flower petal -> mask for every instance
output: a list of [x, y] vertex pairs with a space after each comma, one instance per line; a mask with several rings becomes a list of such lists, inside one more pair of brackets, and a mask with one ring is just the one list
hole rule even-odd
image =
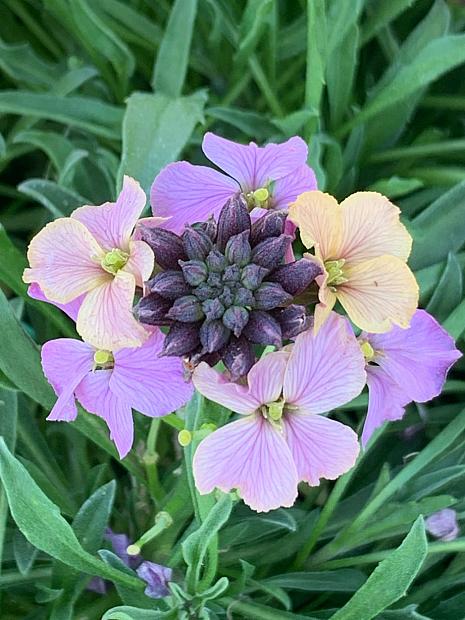
[[462, 356], [455, 346], [454, 341], [435, 319], [424, 310], [417, 310], [414, 315], [407, 330], [396, 327], [383, 334], [366, 335], [370, 343], [377, 354], [375, 360], [379, 365], [402, 389], [409, 399], [419, 402], [426, 402], [439, 394], [443, 387], [448, 370]]
[[281, 506], [288, 507], [292, 506], [297, 496], [297, 472], [289, 449], [281, 433], [260, 416], [251, 416], [228, 424], [214, 432], [201, 442], [194, 455], [193, 468], [196, 486], [201, 494], [210, 493], [216, 487], [227, 493], [236, 487], [245, 503], [258, 512], [266, 512]]
[[300, 412], [310, 414], [327, 412], [349, 401], [359, 394], [365, 385], [366, 377], [364, 367], [364, 359], [357, 341], [346, 319], [333, 312], [316, 336], [312, 330], [301, 333], [296, 339], [292, 348], [284, 380], [284, 398], [287, 403], [298, 407]]
[[342, 216], [341, 209], [337, 202], [331, 195], [318, 191], [310, 191], [301, 194], [289, 208], [289, 218], [299, 227], [302, 240], [305, 246], [310, 249], [316, 246], [323, 261], [341, 258], [339, 252], [342, 234]]
[[164, 343], [164, 337], [161, 331], [157, 329], [141, 347], [120, 350], [115, 353], [115, 363], [112, 376], [110, 380], [110, 389], [119, 398], [141, 413], [153, 417], [163, 416], [179, 408], [189, 401], [193, 393], [192, 383], [185, 381], [182, 360], [175, 357], [159, 357]]
[[405, 407], [411, 400], [406, 394], [389, 376], [382, 368], [370, 365], [367, 365], [367, 382], [369, 390], [369, 402], [367, 414], [364, 425], [362, 435], [362, 445], [365, 447], [373, 432], [386, 421], [392, 421], [401, 419], [404, 415]]
[[352, 468], [356, 461], [359, 451], [359, 444], [357, 435], [350, 427], [325, 417], [312, 415], [304, 415], [297, 413], [289, 413], [284, 420], [287, 441], [297, 468], [299, 479], [307, 482], [313, 486], [319, 485], [321, 477], [332, 481]]
[[74, 393], [78, 385], [93, 368], [93, 359], [94, 349], [87, 344], [78, 340], [66, 338], [62, 338], [49, 341], [44, 344], [41, 351], [42, 367], [45, 375], [59, 397], [47, 419], [57, 421], [73, 421], [77, 415]]
[[30, 297], [37, 300], [52, 304], [61, 310], [65, 313], [74, 321], [76, 321], [78, 312], [80, 308], [85, 295], [81, 295], [72, 301], [66, 304], [62, 304], [55, 302], [50, 301], [45, 295], [40, 287], [38, 283], [31, 283], [28, 288], [27, 292]]
[[342, 240], [340, 257], [352, 263], [367, 260], [384, 255], [392, 255], [406, 261], [411, 251], [412, 239], [406, 228], [399, 220], [400, 210], [384, 196], [376, 192], [357, 192], [344, 200], [341, 204], [343, 226], [342, 227]]
[[215, 170], [204, 166], [195, 166], [182, 161], [170, 164], [161, 171], [152, 184], [150, 198], [153, 214], [160, 218], [169, 218], [158, 225], [179, 234], [183, 231], [186, 223], [190, 224], [208, 219], [212, 214], [217, 217], [227, 200], [240, 189], [235, 181]]
[[258, 403], [263, 404], [271, 403], [279, 399], [281, 395], [284, 376], [289, 355], [286, 351], [270, 352], [263, 356], [251, 369], [248, 374], [247, 380], [249, 385], [249, 393]]
[[108, 274], [100, 267], [100, 261], [103, 257], [103, 252], [92, 235], [83, 224], [70, 218], [60, 218], [46, 225], [32, 240], [29, 246], [27, 255], [30, 267], [24, 271], [23, 280], [27, 283], [38, 283], [43, 292], [50, 301], [65, 304], [75, 299], [82, 294], [103, 283], [108, 279]]
[[115, 203], [108, 202], [98, 206], [84, 206], [77, 209], [70, 216], [83, 223], [106, 251], [116, 248], [127, 250], [131, 234], [146, 203], [146, 196], [139, 183], [129, 176], [124, 176], [122, 189]]
[[203, 362], [196, 367], [193, 376], [193, 382], [195, 387], [202, 395], [211, 400], [220, 404], [229, 409], [240, 414], [250, 414], [257, 410], [261, 403], [251, 395], [246, 387], [235, 383], [229, 382], [224, 375], [214, 370], [207, 363]]
[[345, 284], [338, 286], [336, 295], [352, 321], [359, 327], [369, 332], [380, 333], [388, 331], [394, 323], [406, 329], [418, 305], [418, 286], [414, 276], [403, 260], [393, 256], [382, 256], [371, 260], [344, 267], [344, 276], [349, 280]]
[[129, 252], [130, 256], [128, 261], [122, 270], [129, 273], [134, 276], [137, 286], [143, 288], [144, 284], [151, 276], [154, 266], [154, 255], [149, 245], [143, 241], [131, 240], [129, 243]]
[[88, 373], [76, 390], [76, 397], [86, 410], [104, 419], [110, 429], [110, 438], [115, 444], [121, 459], [127, 455], [132, 446], [134, 433], [131, 407], [115, 395], [110, 388], [110, 382], [113, 370], [98, 370], [92, 373]]
[[144, 329], [135, 319], [132, 312], [132, 306], [135, 288], [135, 280], [132, 275], [120, 270], [112, 279], [87, 294], [79, 311], [76, 328], [81, 337], [98, 349], [114, 351], [123, 348], [140, 346], [149, 336], [149, 332]]
[[314, 172], [306, 163], [298, 167], [289, 174], [275, 181], [272, 191], [272, 203], [274, 208], [281, 209], [287, 209], [290, 204], [296, 200], [299, 195], [305, 192], [317, 189], [317, 182]]

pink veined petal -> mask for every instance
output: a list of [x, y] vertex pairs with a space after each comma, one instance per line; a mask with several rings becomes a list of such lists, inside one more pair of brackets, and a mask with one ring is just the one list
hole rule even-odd
[[153, 252], [148, 244], [143, 241], [131, 240], [129, 243], [129, 252], [130, 256], [128, 261], [124, 267], [123, 271], [130, 273], [134, 276], [137, 286], [143, 288], [144, 284], [151, 276], [154, 266], [154, 257]]
[[169, 357], [159, 357], [163, 346], [164, 337], [161, 331], [157, 329], [141, 347], [121, 350], [114, 354], [115, 362], [112, 376], [110, 380], [110, 389], [119, 399], [126, 402], [134, 409], [147, 416], [156, 417], [165, 415], [179, 408], [189, 401], [193, 393], [193, 384], [185, 380], [181, 358]]
[[317, 183], [314, 171], [306, 164], [302, 164], [289, 174], [277, 180], [276, 181], [272, 190], [272, 199], [273, 207], [279, 209], [287, 209], [290, 203], [295, 201], [298, 195], [304, 192], [317, 189]]
[[45, 375], [58, 397], [56, 402], [47, 419], [55, 421], [73, 421], [77, 415], [74, 393], [77, 387], [86, 375], [92, 370], [94, 349], [87, 344], [78, 340], [65, 338], [48, 341], [44, 344], [41, 351], [42, 367]]
[[284, 381], [284, 397], [286, 402], [298, 407], [302, 413], [323, 413], [348, 402], [360, 393], [366, 382], [365, 364], [359, 345], [346, 319], [333, 311], [315, 336], [314, 330], [307, 330], [297, 337], [290, 356]]
[[131, 407], [111, 391], [110, 383], [113, 370], [98, 370], [92, 373], [87, 374], [76, 390], [76, 396], [80, 403], [87, 411], [104, 419], [110, 429], [110, 438], [114, 442], [121, 459], [125, 457], [132, 447], [134, 434]]
[[397, 420], [401, 419], [404, 415], [405, 407], [411, 400], [404, 390], [396, 384], [384, 370], [380, 367], [369, 365], [367, 367], [367, 381], [369, 392], [369, 402], [367, 414], [364, 425], [362, 435], [362, 445], [365, 447], [373, 432], [385, 422]]
[[195, 387], [202, 395], [211, 400], [218, 403], [231, 410], [238, 413], [247, 415], [255, 412], [262, 403], [257, 400], [249, 391], [246, 387], [229, 381], [220, 373], [214, 370], [206, 363], [202, 362], [195, 369], [192, 379]]
[[284, 419], [287, 441], [297, 468], [299, 479], [307, 482], [313, 486], [319, 485], [321, 477], [332, 481], [352, 468], [356, 461], [359, 451], [359, 444], [357, 435], [350, 427], [325, 417], [313, 415], [307, 415], [291, 412], [286, 415]]
[[61, 310], [65, 313], [74, 321], [76, 321], [78, 312], [80, 308], [85, 295], [81, 295], [72, 301], [66, 304], [62, 304], [55, 302], [50, 301], [45, 295], [40, 287], [38, 283], [31, 283], [28, 288], [28, 294], [31, 298], [51, 304], [55, 306]]
[[367, 337], [377, 354], [375, 360], [383, 369], [402, 389], [409, 399], [419, 402], [425, 402], [438, 395], [441, 391], [450, 367], [462, 356], [455, 346], [454, 341], [435, 319], [424, 310], [417, 310], [410, 323], [410, 327], [406, 329], [395, 327], [385, 334], [363, 334], [362, 337]]
[[90, 292], [85, 298], [79, 311], [76, 328], [83, 339], [99, 349], [114, 351], [123, 348], [140, 346], [149, 337], [149, 333], [138, 323], [133, 315], [132, 308], [135, 289], [135, 280], [133, 275], [120, 270], [111, 280]]
[[211, 168], [193, 165], [185, 161], [181, 161], [170, 164], [163, 169], [155, 179], [151, 188], [150, 198], [153, 215], [169, 219], [160, 223], [160, 226], [176, 233], [182, 232], [186, 223], [190, 224], [208, 219], [212, 215], [217, 216], [228, 199], [241, 189], [234, 180]]
[[72, 213], [71, 217], [83, 223], [106, 251], [117, 248], [127, 251], [131, 234], [146, 203], [146, 196], [139, 183], [129, 176], [124, 176], [122, 189], [115, 203], [108, 202], [98, 206], [84, 206], [77, 209]]
[[293, 136], [285, 142], [278, 144], [269, 144], [264, 147], [257, 149], [256, 156], [255, 178], [254, 181], [256, 188], [262, 187], [271, 181], [277, 181], [293, 173], [306, 163], [308, 154], [308, 146], [301, 137]]
[[213, 433], [201, 442], [196, 451], [193, 462], [193, 469], [196, 486], [201, 494], [210, 493], [216, 487], [227, 493], [236, 487], [245, 503], [258, 512], [266, 512], [281, 506], [288, 507], [292, 506], [297, 496], [298, 475], [289, 449], [281, 433], [260, 416], [251, 416], [228, 424]]
[[102, 269], [100, 262], [104, 255], [102, 250], [94, 238], [84, 225], [70, 218], [61, 218], [47, 224], [32, 240], [29, 246], [27, 256], [31, 267], [24, 270], [23, 279], [26, 283], [38, 283], [43, 292], [49, 300], [65, 304], [75, 299], [108, 279], [108, 274]]
[[278, 400], [281, 395], [285, 371], [289, 355], [286, 351], [270, 352], [264, 356], [250, 369], [247, 379], [249, 387], [249, 393], [255, 400], [261, 404], [271, 403]]

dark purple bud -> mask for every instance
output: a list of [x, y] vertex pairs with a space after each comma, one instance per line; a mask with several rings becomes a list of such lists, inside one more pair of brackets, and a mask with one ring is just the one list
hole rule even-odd
[[213, 287], [217, 287], [221, 288], [222, 286], [222, 278], [220, 274], [218, 273], [212, 272], [214, 273], [210, 273], [207, 280], [207, 284]]
[[236, 291], [234, 299], [234, 304], [240, 306], [245, 306], [254, 307], [255, 303], [255, 299], [253, 293], [248, 288], [241, 287]]
[[227, 264], [225, 256], [217, 249], [213, 249], [208, 255], [206, 259], [206, 263], [210, 271], [220, 273], [224, 270]]
[[200, 222], [193, 224], [193, 228], [201, 231], [207, 234], [210, 239], [214, 242], [216, 237], [217, 231], [217, 224], [214, 217], [210, 215], [210, 218], [205, 222]]
[[244, 267], [242, 271], [241, 280], [242, 284], [248, 289], [252, 290], [256, 290], [260, 285], [263, 279], [269, 272], [267, 269], [255, 264], [251, 264]]
[[257, 309], [262, 310], [268, 310], [287, 305], [292, 301], [292, 296], [287, 293], [280, 284], [272, 282], [265, 282], [255, 291], [254, 295]]
[[172, 301], [166, 299], [155, 293], [150, 293], [150, 294], [140, 299], [134, 310], [136, 318], [142, 323], [150, 325], [157, 325], [159, 326], [172, 324], [171, 322], [166, 316], [170, 308]]
[[304, 291], [316, 277], [322, 273], [322, 269], [314, 262], [304, 258], [291, 263], [279, 266], [272, 272], [268, 278], [269, 281], [279, 283], [286, 291], [292, 295], [297, 295]]
[[272, 345], [280, 347], [282, 343], [282, 334], [280, 325], [276, 319], [266, 312], [262, 311], [253, 311], [249, 317], [249, 321], [243, 331], [243, 335], [255, 344]]
[[278, 211], [270, 211], [253, 223], [251, 233], [250, 241], [253, 247], [267, 238], [280, 236], [284, 231], [285, 222], [288, 214], [284, 211], [280, 210]]
[[168, 587], [168, 583], [172, 578], [172, 569], [149, 561], [143, 561], [136, 570], [138, 576], [147, 584], [144, 592], [146, 596], [155, 599], [163, 598], [169, 595], [170, 591]]
[[200, 345], [199, 333], [199, 324], [185, 323], [175, 323], [170, 329], [166, 337], [161, 355], [164, 356], [183, 356], [189, 354]]
[[149, 245], [154, 253], [155, 261], [161, 268], [165, 270], [178, 268], [178, 261], [183, 260], [187, 258], [184, 248], [182, 240], [179, 236], [172, 232], [161, 228], [151, 228], [141, 225], [140, 228], [141, 239]]
[[205, 283], [203, 283], [196, 287], [193, 292], [197, 298], [201, 301], [204, 301], [213, 297], [214, 296], [214, 292], [213, 288], [209, 285]]
[[230, 264], [235, 264], [243, 267], [249, 263], [251, 255], [251, 247], [249, 241], [250, 231], [246, 230], [239, 234], [233, 236], [228, 240], [225, 251], [225, 255]]
[[292, 237], [283, 234], [277, 237], [266, 239], [258, 244], [252, 251], [252, 262], [270, 270], [276, 269], [283, 259], [292, 241]]
[[309, 329], [311, 325], [311, 318], [307, 315], [305, 306], [301, 305], [293, 304], [286, 308], [278, 309], [272, 312], [273, 317], [277, 319], [281, 327], [283, 339], [289, 339], [294, 338], [299, 334], [307, 329]]
[[167, 315], [171, 319], [185, 323], [190, 323], [198, 321], [204, 317], [201, 305], [197, 297], [191, 295], [187, 295], [176, 300]]
[[207, 320], [212, 321], [216, 319], [220, 319], [222, 317], [225, 310], [224, 306], [218, 298], [214, 299], [209, 299], [205, 300], [202, 304], [202, 309], [204, 313]]
[[217, 245], [222, 252], [224, 250], [228, 241], [231, 237], [251, 228], [251, 222], [245, 198], [241, 194], [237, 194], [229, 199], [221, 211], [218, 219], [217, 232]]
[[239, 266], [237, 265], [229, 265], [225, 270], [223, 276], [223, 281], [232, 283], [233, 282], [237, 282], [240, 280], [241, 274], [241, 270]]
[[226, 285], [223, 289], [223, 291], [219, 297], [219, 298], [225, 307], [228, 307], [232, 305], [234, 300], [234, 295], [230, 288]]
[[205, 263], [201, 261], [195, 260], [189, 261], [178, 261], [182, 271], [184, 278], [188, 284], [192, 286], [196, 286], [200, 284], [206, 280], [208, 273], [207, 267]]
[[237, 338], [241, 335], [243, 329], [247, 323], [249, 319], [249, 313], [245, 308], [237, 306], [230, 306], [225, 312], [222, 319], [225, 326], [231, 330]]
[[190, 226], [186, 226], [182, 236], [183, 244], [186, 253], [189, 259], [194, 260], [200, 260], [202, 261], [207, 257], [213, 246], [211, 239], [205, 232], [196, 229]]
[[210, 321], [205, 321], [200, 328], [200, 340], [203, 347], [203, 353], [212, 353], [221, 349], [228, 342], [230, 335], [230, 330], [225, 326], [221, 320], [214, 320]]
[[232, 338], [224, 351], [222, 355], [222, 359], [227, 369], [229, 370], [232, 380], [235, 380], [247, 374], [255, 361], [255, 357], [253, 349], [250, 343], [242, 335], [239, 339]]
[[173, 300], [190, 292], [190, 288], [186, 282], [181, 271], [176, 271], [172, 270], [159, 273], [153, 278], [147, 282], [148, 289], [153, 293], [157, 293], [163, 297]]

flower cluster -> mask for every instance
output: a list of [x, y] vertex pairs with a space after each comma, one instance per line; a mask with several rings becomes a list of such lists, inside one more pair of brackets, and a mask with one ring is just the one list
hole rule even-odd
[[[445, 330], [426, 312], [418, 309], [418, 286], [407, 264], [412, 241], [396, 206], [377, 192], [357, 192], [340, 203], [316, 188], [315, 176], [307, 164], [307, 145], [297, 136], [280, 145], [239, 145], [207, 132], [203, 142], [204, 155], [225, 172], [184, 162], [169, 164], [155, 179], [151, 191], [152, 217], [139, 219], [147, 199], [136, 181], [125, 176], [117, 202], [83, 207], [47, 225], [31, 242], [28, 253], [30, 267], [24, 272], [30, 295], [59, 306], [74, 320], [82, 341], [65, 338], [48, 342], [42, 348], [43, 370], [59, 398], [47, 419], [71, 421], [77, 416], [76, 399], [88, 411], [105, 419], [121, 458], [127, 454], [133, 443], [132, 408], [149, 417], [163, 416], [185, 405], [195, 390], [240, 416], [204, 437], [195, 453], [193, 467], [195, 482], [200, 493], [236, 490], [253, 510], [266, 511], [295, 503], [300, 481], [317, 486], [322, 478], [333, 480], [355, 465], [360, 441], [352, 428], [326, 415], [356, 397], [367, 386], [370, 400], [361, 438], [363, 447], [383, 422], [400, 419], [410, 401], [424, 402], [439, 395], [450, 367], [461, 355]], [[292, 243], [299, 236], [306, 250], [296, 261]]]

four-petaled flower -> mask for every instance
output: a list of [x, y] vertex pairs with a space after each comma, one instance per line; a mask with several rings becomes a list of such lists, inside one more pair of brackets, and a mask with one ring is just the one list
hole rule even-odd
[[85, 294], [77, 316], [76, 328], [82, 338], [97, 348], [112, 350], [141, 345], [150, 335], [134, 318], [132, 308], [136, 285], [140, 287], [150, 277], [154, 264], [153, 253], [145, 242], [130, 238], [146, 201], [145, 194], [137, 182], [129, 177], [124, 177], [123, 189], [115, 203], [106, 203], [100, 206], [84, 206], [75, 210], [69, 218], [60, 218], [50, 223], [32, 239], [28, 250], [29, 268], [25, 270], [23, 278], [25, 282], [38, 284], [48, 300], [53, 303], [66, 304]]
[[355, 463], [359, 450], [357, 435], [348, 426], [320, 415], [349, 401], [359, 394], [365, 384], [364, 360], [359, 346], [346, 320], [333, 312], [316, 337], [311, 329], [299, 335], [290, 351], [278, 351], [264, 356], [249, 370], [247, 387], [226, 381], [225, 377], [202, 362], [194, 372], [193, 381], [197, 390], [206, 397], [242, 415], [242, 419], [230, 423], [215, 431], [200, 443], [194, 457], [193, 467], [196, 486], [201, 494], [209, 493], [216, 487], [226, 492], [236, 488], [244, 502], [258, 512], [292, 505], [297, 497], [297, 486], [300, 480], [317, 486], [321, 478], [334, 479], [350, 469]]

